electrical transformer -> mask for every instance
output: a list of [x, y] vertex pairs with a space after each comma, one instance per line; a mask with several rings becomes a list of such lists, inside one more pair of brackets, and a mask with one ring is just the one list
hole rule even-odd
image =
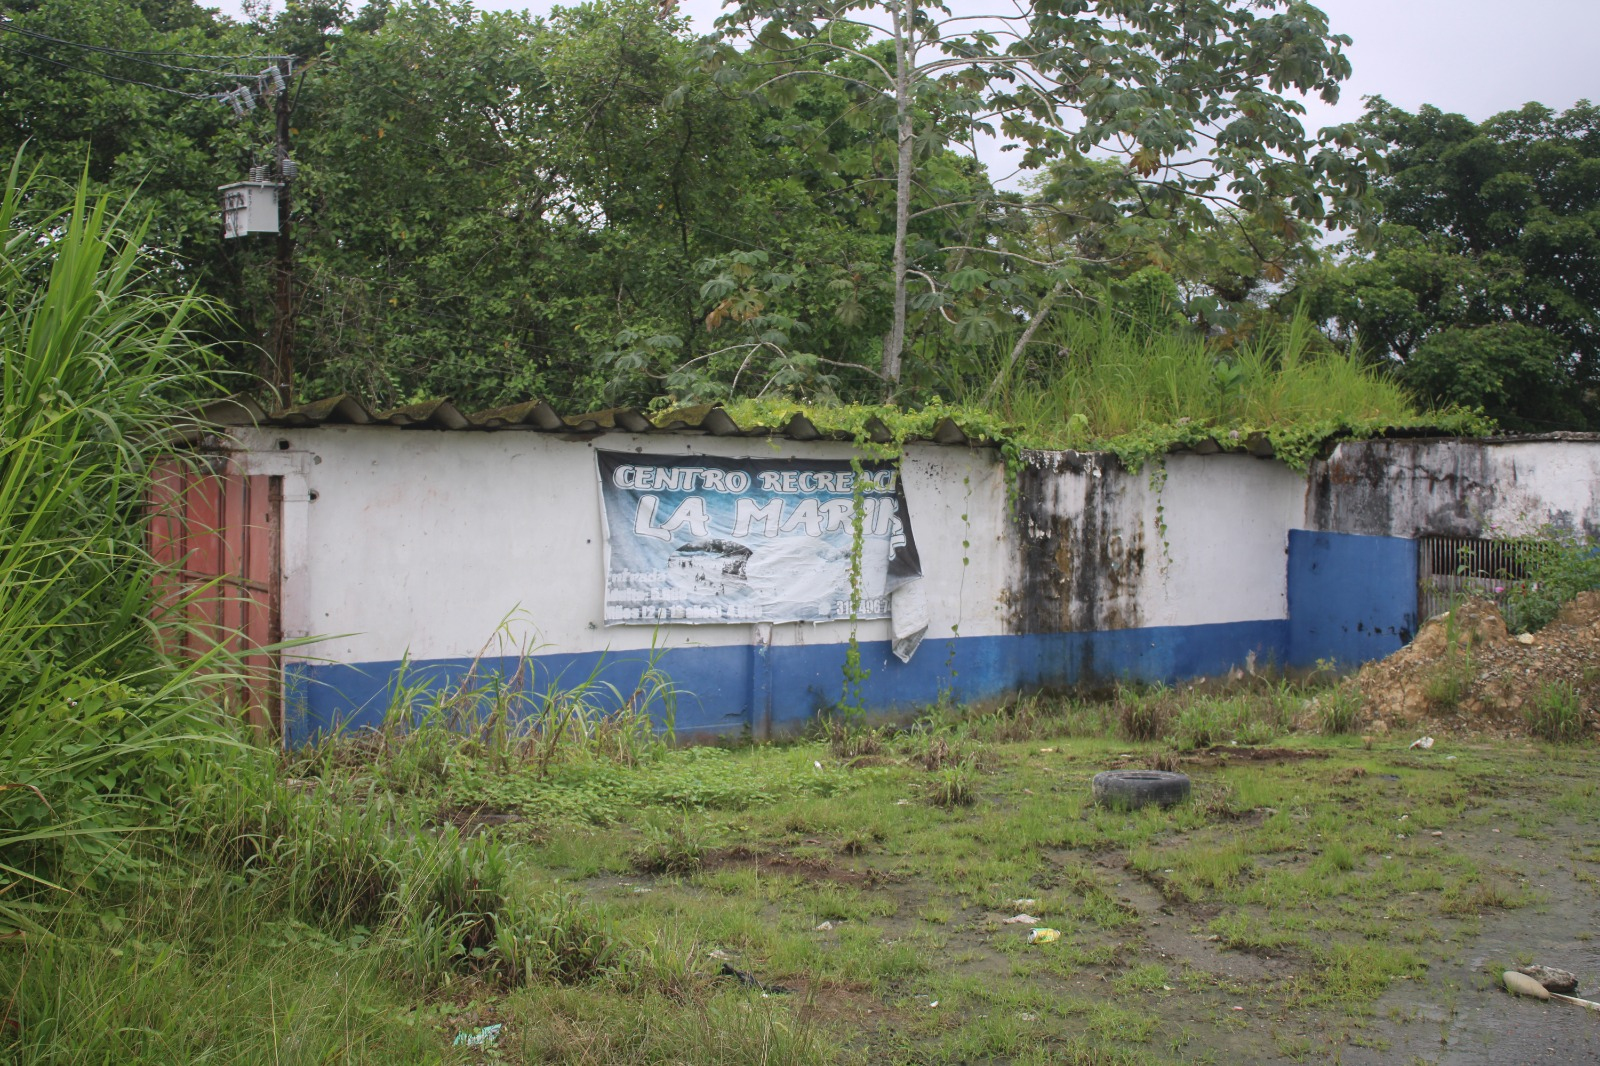
[[279, 227], [278, 183], [269, 181], [245, 181], [218, 187], [222, 202], [224, 238], [242, 237], [252, 233], [278, 233]]

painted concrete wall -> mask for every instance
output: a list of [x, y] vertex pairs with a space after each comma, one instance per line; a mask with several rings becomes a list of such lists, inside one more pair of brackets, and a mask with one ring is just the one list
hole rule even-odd
[[1466, 536], [1516, 536], [1535, 533], [1547, 525], [1600, 535], [1600, 442], [1564, 441], [1491, 442], [1442, 440], [1341, 442], [1328, 459], [1314, 463], [1309, 471], [1305, 528], [1339, 533], [1410, 538], [1428, 534]]
[[1507, 442], [1441, 440], [1343, 442], [1308, 471], [1303, 534], [1291, 533], [1289, 545], [1290, 662], [1306, 667], [1323, 658], [1347, 668], [1393, 653], [1409, 641], [1423, 620], [1416, 617], [1417, 537], [1432, 535], [1500, 538], [1535, 534], [1547, 526], [1591, 534], [1600, 533], [1600, 441], [1562, 440]]
[[[1352, 665], [1400, 647], [1415, 629], [1416, 534], [1435, 531], [1482, 534], [1491, 521], [1526, 530], [1556, 519], [1589, 529], [1600, 522], [1600, 444], [1498, 445], [1380, 442], [1342, 446], [1304, 478], [1278, 463], [1240, 455], [1172, 455], [1162, 475], [1129, 472], [1106, 454], [1029, 453], [1009, 504], [1004, 469], [994, 451], [924, 445], [908, 447], [901, 476], [922, 558], [931, 616], [930, 635], [909, 665], [890, 656], [886, 620], [859, 623], [863, 702], [881, 713], [906, 712], [943, 696], [975, 702], [1038, 686], [1105, 685], [1121, 679], [1176, 681], [1251, 663], [1309, 665], [1324, 657]], [[575, 440], [534, 432], [479, 433], [332, 425], [309, 429], [238, 430], [245, 470], [285, 476], [283, 623], [287, 638], [321, 638], [289, 657], [291, 743], [337, 723], [372, 724], [387, 706], [404, 658], [412, 680], [438, 681], [470, 670], [531, 671], [533, 687], [571, 687], [593, 676], [630, 694], [651, 661], [679, 686], [676, 727], [686, 735], [749, 731], [762, 736], [800, 726], [842, 697], [849, 624], [604, 626], [599, 492], [594, 449], [729, 456], [849, 457], [848, 445], [681, 434], [608, 434]]]
[[[295, 696], [310, 719], [295, 735], [340, 718], [370, 725], [380, 714], [401, 659], [409, 659], [414, 676], [459, 675], [476, 659], [535, 657], [541, 680], [571, 687], [600, 667], [603, 680], [628, 692], [650, 660], [652, 646], [666, 654], [658, 663], [684, 690], [678, 701], [679, 728], [691, 733], [780, 727], [840, 698], [849, 625], [603, 626], [600, 501], [593, 449], [746, 456], [778, 455], [849, 458], [846, 445], [671, 435], [607, 435], [579, 442], [531, 432], [487, 434], [397, 430], [391, 427], [326, 426], [313, 429], [237, 430], [246, 471], [285, 474], [285, 560], [283, 626], [286, 639], [323, 638], [288, 657]], [[933, 635], [972, 642], [1005, 632], [1004, 610], [994, 594], [1010, 567], [1003, 473], [994, 452], [929, 446], [909, 448], [902, 475], [929, 587]], [[958, 668], [929, 665], [950, 649], [930, 639], [909, 670], [888, 656], [889, 622], [864, 620], [857, 629], [871, 698], [924, 703], [955, 683]]]

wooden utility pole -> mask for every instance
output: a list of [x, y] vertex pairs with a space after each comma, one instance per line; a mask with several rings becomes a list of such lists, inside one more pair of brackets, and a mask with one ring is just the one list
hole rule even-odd
[[291, 193], [293, 166], [285, 167], [290, 159], [290, 126], [291, 96], [289, 91], [291, 68], [288, 60], [279, 60], [278, 67], [283, 77], [282, 85], [276, 93], [276, 169], [279, 219], [275, 259], [275, 313], [269, 357], [270, 366], [265, 378], [279, 408], [293, 405], [294, 369], [294, 314], [293, 269], [294, 243], [292, 230]]

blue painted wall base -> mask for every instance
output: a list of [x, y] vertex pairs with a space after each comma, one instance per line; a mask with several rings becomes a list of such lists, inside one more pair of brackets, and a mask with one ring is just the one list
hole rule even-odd
[[[1288, 537], [1287, 619], [1090, 632], [969, 637], [927, 641], [909, 665], [895, 660], [886, 641], [860, 645], [861, 666], [869, 673], [859, 687], [860, 704], [883, 716], [905, 714], [945, 696], [960, 703], [984, 702], [1022, 691], [1110, 685], [1116, 681], [1171, 682], [1224, 674], [1254, 654], [1258, 666], [1310, 667], [1325, 659], [1347, 669], [1390, 654], [1409, 642], [1416, 628], [1417, 553], [1414, 540], [1293, 530]], [[652, 667], [676, 687], [674, 730], [684, 738], [747, 734], [765, 738], [803, 729], [820, 709], [839, 705], [844, 692], [845, 644], [679, 648], [662, 653]], [[343, 664], [294, 663], [286, 669], [286, 740], [295, 747], [333, 729], [378, 726], [401, 690], [441, 691], [460, 684], [475, 667], [471, 659]], [[650, 657], [644, 652], [539, 655], [521, 663], [515, 658], [479, 661], [474, 678], [521, 678], [522, 691], [534, 694], [585, 687], [599, 707], [609, 710], [649, 685]], [[667, 708], [657, 700], [651, 712], [663, 725]]]
[[[883, 716], [907, 713], [946, 695], [957, 702], [983, 702], [1021, 691], [1111, 684], [1119, 680], [1168, 683], [1225, 673], [1254, 653], [1257, 663], [1284, 662], [1288, 652], [1289, 628], [1285, 619], [1114, 631], [957, 638], [925, 643], [909, 665], [894, 659], [887, 641], [860, 644], [861, 664], [869, 673], [858, 691], [862, 705]], [[818, 711], [841, 702], [846, 645], [680, 647], [663, 653], [654, 666], [677, 687], [674, 729], [683, 738], [749, 733], [759, 737], [796, 732], [810, 722]], [[378, 726], [401, 689], [441, 691], [460, 684], [474, 666], [470, 659], [344, 664], [294, 663], [287, 668], [286, 740], [295, 747], [331, 730]], [[650, 664], [644, 651], [607, 654], [556, 654], [478, 662], [475, 679], [526, 677], [524, 692], [537, 693], [588, 686], [600, 706], [610, 709], [637, 689]], [[660, 722], [666, 709], [658, 703], [651, 709]]]

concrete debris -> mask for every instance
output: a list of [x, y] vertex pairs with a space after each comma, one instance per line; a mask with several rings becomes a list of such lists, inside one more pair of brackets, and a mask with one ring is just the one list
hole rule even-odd
[[1579, 988], [1576, 976], [1568, 971], [1536, 964], [1519, 968], [1518, 972], [1539, 982], [1547, 991], [1570, 995], [1575, 994]]

